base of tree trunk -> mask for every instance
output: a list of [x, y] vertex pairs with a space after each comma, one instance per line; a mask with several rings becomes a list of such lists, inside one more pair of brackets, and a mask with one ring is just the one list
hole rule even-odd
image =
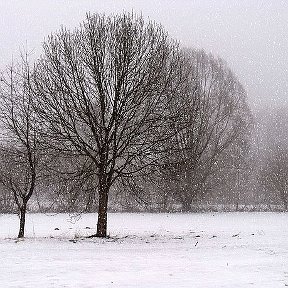
[[94, 238], [107, 238], [107, 239], [111, 237], [106, 235], [105, 236], [99, 235], [96, 233], [97, 234], [93, 234], [86, 237], [87, 238], [89, 239]]

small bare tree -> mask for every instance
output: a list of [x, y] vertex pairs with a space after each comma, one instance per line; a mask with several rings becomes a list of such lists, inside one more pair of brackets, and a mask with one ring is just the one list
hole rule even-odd
[[2, 135], [0, 151], [1, 162], [0, 179], [5, 188], [12, 192], [16, 204], [20, 215], [20, 226], [18, 238], [24, 238], [25, 220], [28, 202], [33, 194], [35, 188], [37, 177], [38, 153], [39, 151], [37, 126], [35, 124], [35, 115], [31, 105], [30, 73], [28, 62], [24, 59], [21, 64], [12, 66], [2, 75], [1, 80], [0, 100]]
[[261, 184], [264, 188], [270, 199], [278, 199], [283, 205], [284, 210], [287, 211], [288, 209], [288, 152], [287, 148], [279, 147], [281, 146], [273, 147], [273, 151], [270, 147], [270, 152], [265, 159], [265, 163], [260, 171], [260, 175], [259, 179]]
[[143, 18], [128, 14], [105, 17], [96, 14], [87, 16], [86, 21], [77, 29], [72, 32], [65, 29], [49, 37], [44, 46], [44, 54], [36, 66], [34, 77], [34, 90], [38, 93], [33, 104], [40, 120], [43, 138], [49, 139], [49, 145], [60, 151], [72, 153], [90, 158], [93, 163], [93, 170], [99, 182], [94, 184], [98, 189], [99, 200], [97, 232], [94, 236], [107, 237], [107, 210], [109, 190], [117, 180], [130, 177], [154, 166], [161, 157], [164, 147], [161, 143], [168, 141], [173, 131], [169, 129], [169, 114], [167, 108], [173, 94], [177, 95], [181, 94], [180, 87], [184, 77], [180, 76], [182, 64], [186, 61], [176, 45], [159, 26], [153, 23], [144, 24]]

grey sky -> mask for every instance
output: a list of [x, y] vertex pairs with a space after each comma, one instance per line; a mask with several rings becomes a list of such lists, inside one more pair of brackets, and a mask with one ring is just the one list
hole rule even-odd
[[224, 58], [246, 88], [252, 109], [274, 105], [288, 104], [288, 1], [274, 0], [269, 1], [247, 0], [194, 0], [180, 0], [176, 1], [168, 0], [125, 1], [117, 0], [49, 0], [45, 1], [39, 0], [0, 0], [0, 67], [2, 68], [18, 55], [20, 49], [27, 48], [34, 51], [37, 56], [41, 50], [41, 43], [46, 35], [56, 30], [63, 24], [71, 28], [76, 26], [85, 18], [85, 13], [89, 11], [94, 12], [116, 13], [124, 11], [134, 11], [138, 13], [142, 12], [143, 16], [162, 24], [172, 37], [180, 41], [182, 45], [198, 48], [203, 48], [207, 51]]

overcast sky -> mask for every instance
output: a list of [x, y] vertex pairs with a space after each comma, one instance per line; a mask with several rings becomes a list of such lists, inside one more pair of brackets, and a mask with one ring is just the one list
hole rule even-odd
[[224, 58], [246, 88], [252, 110], [272, 106], [288, 104], [288, 1], [274, 0], [267, 1], [249, 0], [174, 0], [145, 0], [139, 1], [123, 0], [46, 0], [0, 0], [0, 67], [2, 68], [10, 62], [12, 57], [17, 58], [20, 49], [28, 48], [38, 55], [41, 50], [41, 43], [46, 36], [63, 25], [70, 27], [76, 27], [84, 18], [87, 11], [110, 14], [125, 11], [141, 13], [145, 17], [160, 23], [165, 27], [172, 37], [177, 39], [185, 46], [200, 48]]

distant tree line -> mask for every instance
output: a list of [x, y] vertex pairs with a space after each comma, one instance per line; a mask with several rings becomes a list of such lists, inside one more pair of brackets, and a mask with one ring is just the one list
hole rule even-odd
[[240, 209], [242, 191], [251, 178], [251, 135], [253, 120], [247, 102], [247, 95], [241, 84], [223, 60], [201, 50], [184, 49], [166, 33], [162, 27], [152, 22], [145, 23], [142, 17], [129, 14], [109, 16], [95, 14], [87, 16], [85, 21], [73, 32], [65, 28], [49, 36], [43, 45], [43, 54], [33, 64], [29, 63], [28, 55], [24, 55], [18, 63], [14, 63], [2, 73], [0, 87], [1, 107], [0, 116], [2, 133], [0, 151], [1, 162], [0, 177], [1, 188], [0, 201], [2, 212], [18, 211], [20, 218], [19, 237], [24, 237], [25, 217], [27, 210], [74, 212], [98, 212], [97, 233], [90, 236], [107, 237], [107, 210], [189, 211], [193, 211], [198, 204], [209, 199], [215, 204], [223, 203], [236, 205], [236, 210]]

